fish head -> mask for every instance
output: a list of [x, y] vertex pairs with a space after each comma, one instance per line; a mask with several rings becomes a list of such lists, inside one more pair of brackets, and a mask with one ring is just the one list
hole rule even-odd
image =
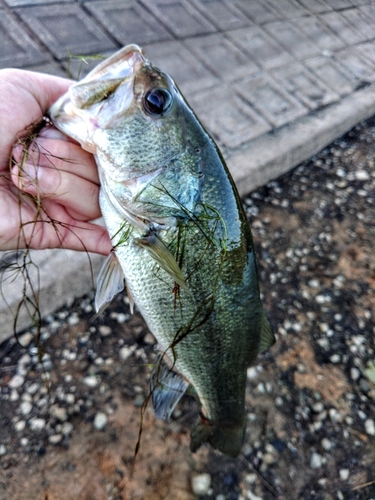
[[[58, 128], [81, 144], [84, 149], [96, 155], [102, 186], [121, 204], [131, 205], [131, 211], [145, 217], [156, 210], [156, 216], [167, 217], [179, 204], [190, 210], [198, 198], [201, 174], [197, 154], [204, 141], [205, 133], [170, 76], [152, 66], [138, 46], [129, 45], [100, 64], [81, 81], [71, 86], [67, 94], [59, 99], [50, 110], [51, 119]], [[173, 195], [168, 191], [173, 188]], [[163, 206], [157, 209], [151, 207]]]

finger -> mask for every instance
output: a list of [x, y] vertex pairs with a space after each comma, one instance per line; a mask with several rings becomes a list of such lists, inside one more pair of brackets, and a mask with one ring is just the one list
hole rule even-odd
[[[43, 205], [46, 214], [48, 214], [48, 221], [37, 223], [42, 225], [39, 231], [35, 231], [35, 235], [31, 242], [31, 248], [61, 248], [98, 253], [108, 255], [112, 248], [112, 244], [107, 231], [104, 227], [97, 224], [74, 220], [68, 213], [62, 213], [63, 208], [47, 200]], [[50, 220], [59, 222], [52, 224]]]
[[22, 170], [16, 165], [12, 171], [12, 179], [19, 189], [29, 194], [53, 201], [65, 207], [70, 214], [77, 219], [83, 221], [96, 219], [101, 216], [99, 204], [99, 186], [92, 182], [69, 172], [58, 170], [52, 167], [42, 167], [38, 165], [33, 165], [27, 162], [23, 165]]
[[[49, 134], [57, 138], [45, 137], [39, 137], [34, 141], [27, 154], [28, 158], [28, 163], [45, 167], [53, 168], [62, 171], [69, 172], [99, 185], [99, 179], [96, 165], [93, 156], [88, 152], [83, 150], [80, 145], [67, 139], [67, 137], [59, 131], [53, 128], [49, 128]], [[24, 155], [24, 148], [20, 145], [16, 145], [13, 151], [13, 157], [16, 163], [20, 163]], [[63, 136], [62, 140], [58, 137]]]

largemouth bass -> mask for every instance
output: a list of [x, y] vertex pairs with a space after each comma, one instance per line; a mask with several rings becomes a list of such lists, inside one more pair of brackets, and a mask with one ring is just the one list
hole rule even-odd
[[58, 100], [50, 110], [50, 116], [56, 127], [80, 143], [82, 147], [95, 155], [101, 182], [100, 203], [105, 222], [113, 243], [113, 249], [98, 278], [96, 305], [100, 312], [126, 284], [129, 297], [136, 304], [161, 347], [161, 356], [152, 378], [151, 391], [155, 414], [161, 418], [168, 418], [188, 386], [192, 386], [201, 406], [201, 418], [191, 433], [191, 450], [196, 451], [204, 441], [228, 455], [235, 456], [240, 452], [246, 426], [245, 399], [246, 372], [259, 353], [274, 343], [274, 337], [263, 310], [259, 294], [257, 267], [251, 233], [235, 186], [217, 146], [200, 123], [171, 78], [150, 64], [138, 46], [130, 44], [100, 64], [82, 80], [72, 86], [67, 94]]

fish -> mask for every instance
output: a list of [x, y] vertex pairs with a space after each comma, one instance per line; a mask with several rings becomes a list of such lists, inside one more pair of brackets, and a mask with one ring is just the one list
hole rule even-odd
[[150, 393], [156, 417], [168, 420], [184, 393], [191, 390], [200, 404], [200, 417], [191, 431], [191, 452], [197, 451], [203, 443], [209, 443], [215, 449], [234, 458], [240, 453], [246, 430], [245, 392], [248, 367], [253, 364], [259, 353], [270, 347], [275, 341], [270, 324], [265, 315], [260, 296], [257, 263], [251, 232], [235, 185], [219, 149], [186, 101], [173, 79], [152, 64], [137, 45], [129, 44], [102, 62], [80, 81], [74, 84], [50, 109], [49, 116], [55, 126], [95, 156], [100, 180], [100, 207], [114, 247], [98, 276], [95, 302], [97, 311], [101, 312], [125, 287], [132, 307], [136, 305], [159, 344], [159, 358], [151, 378]]

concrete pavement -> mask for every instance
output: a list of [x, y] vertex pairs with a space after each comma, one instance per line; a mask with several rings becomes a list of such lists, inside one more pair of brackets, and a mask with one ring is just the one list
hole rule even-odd
[[[0, 67], [17, 67], [74, 77], [81, 76], [98, 62], [88, 59], [88, 65], [69, 55], [109, 54], [128, 43], [136, 43], [142, 46], [150, 60], [174, 78], [197, 114], [219, 145], [242, 195], [276, 177], [314, 154], [362, 120], [375, 114], [375, 1], [365, 0], [124, 0], [0, 0]], [[40, 265], [41, 296], [39, 301], [44, 315], [91, 289], [93, 284], [87, 257], [64, 251], [35, 252]], [[12, 333], [14, 309], [20, 297], [21, 284], [4, 282], [3, 293], [13, 308], [11, 312], [0, 298], [0, 341]], [[100, 266], [101, 258], [93, 256], [94, 271]], [[25, 327], [27, 322], [26, 316], [19, 325]]]

